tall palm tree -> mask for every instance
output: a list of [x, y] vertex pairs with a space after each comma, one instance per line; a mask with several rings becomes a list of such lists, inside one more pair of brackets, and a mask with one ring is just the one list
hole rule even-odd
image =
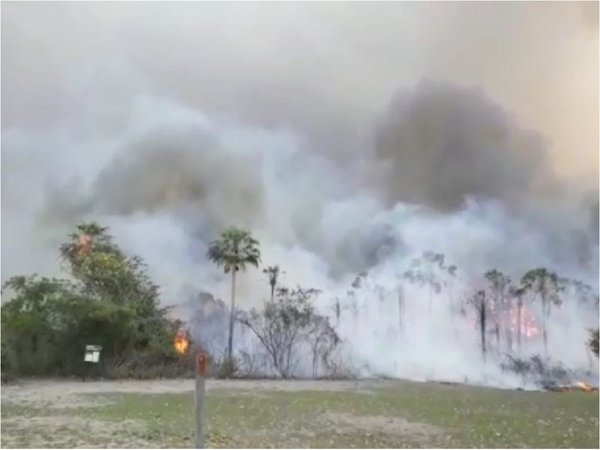
[[549, 317], [551, 304], [559, 305], [561, 301], [559, 296], [560, 288], [558, 276], [544, 268], [538, 268], [529, 271], [521, 278], [521, 283], [526, 290], [532, 292], [534, 299], [538, 296], [542, 304], [542, 329], [545, 355], [548, 353], [547, 318]]
[[276, 287], [278, 282], [279, 276], [285, 274], [285, 272], [280, 270], [280, 267], [277, 265], [273, 266], [268, 266], [267, 268], [263, 269], [263, 273], [267, 274], [269, 283], [271, 290], [271, 302], [275, 301], [274, 300], [274, 295]]
[[231, 273], [231, 305], [227, 354], [228, 361], [232, 359], [234, 321], [235, 315], [235, 286], [236, 274], [239, 270], [244, 271], [247, 265], [258, 267], [260, 260], [260, 255], [259, 242], [251, 236], [250, 232], [236, 227], [231, 227], [222, 232], [218, 240], [210, 242], [207, 257], [219, 267], [222, 267], [225, 273]]

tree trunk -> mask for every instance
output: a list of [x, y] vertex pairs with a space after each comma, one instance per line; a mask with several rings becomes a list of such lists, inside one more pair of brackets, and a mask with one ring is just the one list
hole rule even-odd
[[275, 284], [275, 283], [272, 283], [271, 286], [271, 302], [272, 304], [274, 300]]
[[542, 302], [542, 318], [543, 316], [542, 323], [543, 340], [544, 346], [544, 351], [546, 358], [548, 355], [548, 345], [547, 324], [547, 311], [546, 313], [547, 309], [546, 301], [543, 297]]
[[482, 295], [480, 302], [479, 312], [480, 314], [480, 336], [481, 340], [482, 356], [485, 361], [486, 349], [486, 314], [485, 303], [485, 299]]
[[318, 356], [318, 347], [319, 341], [317, 338], [317, 340], [312, 350], [313, 350], [313, 357], [312, 366], [313, 378], [316, 378], [317, 374]]
[[511, 317], [510, 318], [511, 312], [511, 304], [510, 299], [504, 299], [504, 323], [506, 339], [506, 343], [508, 352], [510, 353], [512, 352], [513, 340], [512, 328]]
[[232, 360], [233, 344], [234, 321], [235, 315], [235, 268], [232, 272], [231, 295], [231, 306], [229, 328], [228, 344], [227, 353], [227, 357], [230, 362]]
[[494, 333], [496, 338], [496, 349], [499, 353], [500, 351], [500, 327], [498, 317], [495, 317], [494, 329]]
[[518, 351], [520, 354], [521, 350], [522, 330], [522, 310], [523, 302], [521, 297], [518, 298], [517, 315], [517, 345]]

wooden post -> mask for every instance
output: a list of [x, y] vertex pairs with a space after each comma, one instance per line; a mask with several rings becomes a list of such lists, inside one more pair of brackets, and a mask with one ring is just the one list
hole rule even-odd
[[204, 436], [203, 432], [204, 412], [205, 390], [206, 360], [206, 355], [201, 351], [197, 353], [196, 364], [195, 391], [195, 448], [201, 449], [204, 448]]

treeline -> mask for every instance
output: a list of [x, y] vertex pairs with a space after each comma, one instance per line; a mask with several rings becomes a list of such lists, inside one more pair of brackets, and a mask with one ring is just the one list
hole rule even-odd
[[[233, 227], [226, 230], [209, 245], [207, 257], [231, 277], [231, 295], [229, 307], [204, 292], [187, 324], [168, 318], [168, 309], [160, 307], [158, 286], [151, 281], [140, 258], [128, 255], [117, 246], [105, 227], [91, 223], [79, 225], [60, 248], [60, 257], [70, 279], [50, 279], [34, 275], [13, 277], [4, 284], [2, 293], [11, 297], [2, 306], [2, 376], [41, 375], [84, 376], [92, 374], [110, 377], [163, 377], [191, 375], [193, 365], [188, 358], [177, 355], [172, 346], [173, 336], [185, 324], [190, 336], [210, 353], [212, 372], [219, 376], [276, 376], [287, 378], [299, 375], [339, 377], [352, 375], [352, 368], [345, 366], [338, 352], [341, 342], [337, 330], [344, 310], [339, 299], [334, 299], [333, 323], [314, 306], [320, 291], [303, 287], [289, 288], [281, 284], [282, 270], [277, 266], [264, 267], [266, 300], [260, 308], [244, 311], [236, 307], [236, 277], [238, 273], [261, 264], [260, 244], [248, 231]], [[486, 272], [479, 287], [467, 292], [459, 289], [459, 270], [456, 265], [448, 264], [444, 255], [428, 251], [412, 261], [397, 273], [397, 330], [403, 330], [406, 304], [419, 299], [407, 297], [405, 288], [415, 287], [425, 293], [428, 313], [441, 304], [449, 310], [448, 321], [474, 316], [478, 331], [474, 336], [480, 346], [482, 355], [519, 354], [528, 336], [526, 307], [541, 311], [536, 324], [548, 354], [547, 321], [552, 309], [558, 309], [566, 297], [598, 311], [598, 296], [590, 286], [578, 281], [562, 278], [545, 268], [533, 269], [515, 281], [496, 269]], [[345, 305], [350, 304], [354, 320], [358, 320], [357, 298], [368, 279], [368, 273], [360, 273], [352, 284]], [[102, 345], [101, 363], [93, 366], [82, 361], [84, 349], [87, 344]], [[252, 349], [235, 347], [236, 332], [257, 344]], [[598, 356], [598, 328], [590, 336], [589, 347]], [[383, 292], [376, 286], [375, 291], [383, 302]]]
[[[483, 359], [488, 352], [513, 354], [520, 353], [533, 329], [542, 336], [544, 356], [549, 354], [548, 341], [548, 323], [552, 310], [559, 311], [566, 300], [573, 302], [578, 306], [596, 314], [598, 313], [599, 297], [592, 287], [581, 281], [564, 277], [546, 268], [540, 267], [525, 272], [522, 276], [515, 279], [497, 269], [487, 270], [478, 282], [469, 282], [478, 286], [462, 292], [455, 292], [459, 272], [456, 265], [446, 263], [444, 254], [426, 251], [418, 258], [413, 259], [405, 270], [398, 275], [400, 288], [405, 284], [417, 286], [426, 292], [429, 312], [431, 312], [432, 301], [438, 297], [447, 302], [451, 321], [453, 313], [458, 313], [463, 316], [469, 314], [474, 318], [479, 330], [478, 337]], [[353, 286], [360, 286], [361, 273]], [[597, 355], [592, 343], [594, 335], [592, 333], [590, 344]], [[404, 300], [401, 293], [398, 298], [401, 304]], [[542, 314], [531, 314], [532, 309]]]

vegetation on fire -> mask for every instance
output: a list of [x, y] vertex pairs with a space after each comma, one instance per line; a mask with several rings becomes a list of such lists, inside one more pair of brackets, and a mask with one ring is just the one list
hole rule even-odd
[[149, 376], [164, 376], [180, 374], [188, 368], [172, 350], [171, 341], [180, 324], [167, 318], [167, 309], [159, 307], [159, 288], [147, 277], [145, 265], [139, 257], [126, 255], [115, 243], [107, 228], [92, 223], [77, 225], [76, 230], [60, 248], [60, 254], [70, 279], [45, 278], [34, 275], [13, 277], [4, 284], [2, 293], [12, 298], [2, 305], [2, 372], [5, 379], [13, 375], [75, 375], [85, 377], [91, 369], [83, 360], [83, 350], [87, 344], [102, 345], [101, 363], [94, 369], [95, 373], [110, 377]]
[[[188, 324], [168, 318], [168, 309], [160, 307], [159, 287], [147, 276], [145, 263], [138, 257], [129, 255], [116, 245], [108, 229], [95, 223], [79, 224], [59, 250], [68, 279], [47, 278], [34, 275], [13, 277], [4, 284], [2, 292], [11, 296], [2, 306], [2, 380], [12, 375], [86, 375], [90, 368], [82, 361], [85, 344], [97, 344], [103, 347], [101, 364], [95, 367], [96, 374], [108, 377], [143, 377], [192, 375], [193, 367], [185, 356], [177, 355], [172, 341], [182, 326], [187, 325], [188, 331], [201, 330], [202, 335], [191, 337], [209, 352], [211, 372], [218, 376], [276, 376], [288, 378], [297, 376], [299, 358], [305, 359], [304, 377], [351, 377], [354, 371], [335, 355], [341, 341], [337, 330], [349, 306], [353, 319], [358, 321], [357, 291], [370, 281], [367, 271], [359, 274], [348, 293], [349, 305], [342, 307], [338, 298], [334, 299], [335, 324], [331, 324], [326, 314], [316, 308], [317, 290], [299, 286], [293, 289], [282, 285], [281, 276], [284, 272], [277, 264], [264, 268], [266, 301], [261, 307], [246, 311], [235, 307], [235, 274], [260, 264], [260, 244], [249, 231], [233, 227], [226, 230], [210, 244], [207, 257], [232, 278], [230, 307], [207, 292], [201, 294]], [[403, 328], [403, 312], [407, 302], [403, 284], [425, 289], [429, 313], [435, 301], [450, 300], [450, 321], [468, 317], [476, 323], [478, 331], [472, 335], [480, 345], [482, 358], [494, 358], [503, 369], [534, 378], [559, 373], [550, 369], [546, 323], [552, 308], [560, 308], [567, 294], [583, 307], [598, 310], [598, 296], [591, 287], [579, 281], [563, 278], [545, 268], [530, 269], [517, 281], [496, 269], [485, 272], [481, 283], [471, 292], [455, 292], [459, 271], [456, 265], [448, 264], [444, 254], [427, 251], [403, 268], [398, 268], [397, 328]], [[526, 361], [521, 353], [529, 338], [539, 333], [543, 338], [545, 354]], [[258, 346], [251, 350], [235, 347], [234, 328], [253, 337]], [[596, 327], [588, 343], [592, 352], [598, 356], [598, 331]], [[535, 321], [530, 310], [536, 308], [543, 312]], [[386, 300], [380, 295], [380, 306]]]

